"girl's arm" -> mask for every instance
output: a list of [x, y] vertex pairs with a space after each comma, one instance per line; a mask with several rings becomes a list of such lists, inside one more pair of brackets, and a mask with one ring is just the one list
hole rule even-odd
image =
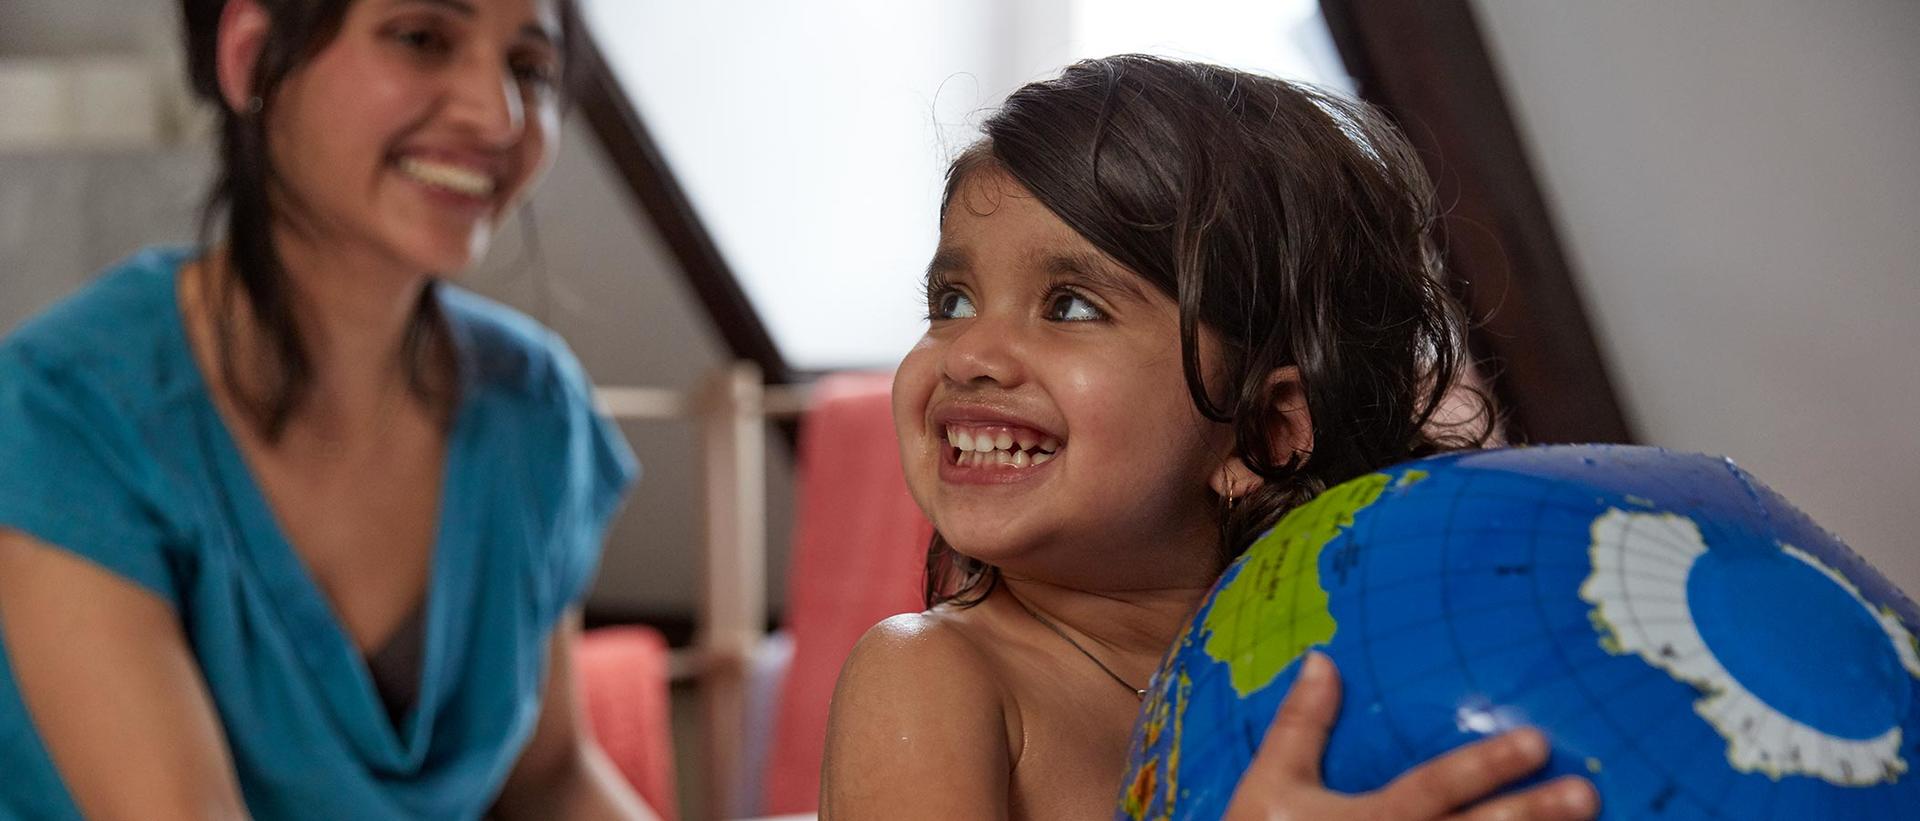
[[547, 677], [543, 689], [541, 711], [532, 737], [521, 754], [492, 810], [498, 818], [577, 819], [629, 819], [639, 821], [658, 818], [631, 789], [592, 737], [573, 672], [573, 648], [580, 630], [579, 615], [570, 612], [551, 635]]
[[983, 655], [952, 626], [921, 615], [902, 615], [880, 623], [861, 639], [844, 666], [832, 701], [824, 763], [820, 816], [823, 821], [889, 821], [905, 817], [921, 819], [1005, 819], [1009, 808], [1010, 738], [1019, 737]]
[[243, 819], [247, 815], [221, 727], [175, 613], [159, 596], [76, 555], [0, 527], [0, 631], [28, 712], [78, 807], [86, 817], [98, 819]]

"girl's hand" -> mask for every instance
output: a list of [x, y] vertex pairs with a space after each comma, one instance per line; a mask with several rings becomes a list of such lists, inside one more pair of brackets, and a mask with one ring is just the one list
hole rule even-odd
[[1322, 783], [1320, 763], [1341, 699], [1339, 676], [1326, 656], [1314, 651], [1308, 658], [1238, 787], [1224, 816], [1227, 821], [1296, 821], [1331, 818], [1383, 821], [1406, 819], [1459, 819], [1463, 821], [1508, 821], [1516, 819], [1590, 819], [1597, 813], [1598, 797], [1590, 782], [1571, 775], [1520, 792], [1475, 803], [1503, 786], [1540, 768], [1550, 754], [1544, 737], [1535, 729], [1522, 729], [1468, 745], [1412, 769], [1375, 793], [1351, 795], [1329, 791]]

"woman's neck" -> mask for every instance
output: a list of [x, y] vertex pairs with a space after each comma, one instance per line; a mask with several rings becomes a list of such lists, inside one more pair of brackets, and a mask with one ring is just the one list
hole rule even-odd
[[[323, 249], [284, 236], [277, 246], [286, 275], [287, 299], [309, 369], [309, 382], [301, 404], [288, 426], [310, 428], [330, 439], [346, 436], [398, 411], [411, 386], [408, 338], [428, 276], [394, 270], [392, 265], [370, 255]], [[254, 313], [232, 272], [228, 249], [222, 245], [200, 263], [197, 289], [200, 312], [209, 328], [225, 322], [227, 332], [204, 336], [209, 343], [228, 345], [239, 389], [254, 395], [280, 383], [269, 330]]]

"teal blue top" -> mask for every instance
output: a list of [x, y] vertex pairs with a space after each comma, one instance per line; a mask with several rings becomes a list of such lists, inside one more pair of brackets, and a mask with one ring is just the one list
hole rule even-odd
[[[563, 611], [582, 596], [598, 560], [603, 531], [637, 469], [618, 429], [592, 410], [589, 384], [572, 356], [551, 331], [504, 307], [445, 284], [435, 289], [458, 354], [461, 389], [448, 442], [439, 523], [425, 608], [420, 686], [413, 707], [397, 721], [390, 719], [364, 661], [314, 580], [282, 534], [211, 399], [189, 348], [176, 302], [175, 280], [187, 250], [150, 248], [121, 263], [76, 295], [24, 325], [0, 344], [0, 524], [72, 552], [137, 584], [173, 605], [218, 712], [247, 804], [256, 818], [476, 818], [486, 811], [529, 736], [538, 713], [547, 638]], [[0, 818], [77, 818], [78, 814], [23, 706], [10, 666], [0, 657]]]

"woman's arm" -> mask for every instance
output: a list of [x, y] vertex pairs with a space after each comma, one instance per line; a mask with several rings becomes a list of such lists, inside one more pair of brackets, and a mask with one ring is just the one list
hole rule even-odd
[[29, 714], [81, 812], [93, 819], [239, 819], [247, 817], [223, 732], [177, 618], [169, 604], [147, 590], [72, 553], [0, 527], [0, 631]]
[[1004, 819], [1008, 812], [1011, 759], [1007, 711], [981, 653], [953, 629], [920, 615], [895, 616], [871, 629], [858, 643], [844, 667], [832, 701], [824, 763], [820, 818], [824, 821], [855, 821], [900, 819]]
[[573, 647], [580, 630], [578, 613], [569, 613], [555, 629], [550, 641], [548, 672], [534, 734], [520, 756], [492, 810], [501, 819], [656, 819], [656, 815], [642, 802], [592, 738], [573, 674]]

